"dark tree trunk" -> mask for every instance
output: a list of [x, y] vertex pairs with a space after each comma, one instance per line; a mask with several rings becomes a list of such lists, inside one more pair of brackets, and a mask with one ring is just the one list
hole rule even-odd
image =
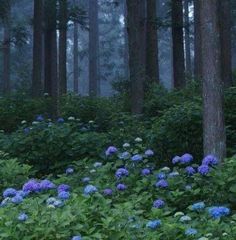
[[182, 0], [172, 0], [172, 31], [173, 51], [173, 67], [174, 87], [177, 88], [183, 88], [185, 85], [185, 64], [184, 51], [183, 30], [183, 7]]
[[67, 61], [67, 0], [60, 0], [59, 3], [60, 3], [59, 18], [59, 64], [59, 80], [60, 86], [59, 91], [60, 95], [66, 94], [67, 92], [67, 65], [66, 67]]
[[193, 76], [192, 75], [191, 57], [190, 37], [190, 29], [189, 12], [189, 0], [184, 0], [184, 15], [185, 35], [184, 33], [185, 39], [185, 57], [186, 75], [189, 77]]
[[140, 16], [142, 16], [141, 10], [142, 0], [127, 0], [127, 26], [129, 46], [129, 66], [130, 70], [131, 92], [131, 110], [133, 114], [141, 114], [143, 107], [143, 94], [144, 96], [143, 87], [144, 78], [143, 71], [143, 62], [140, 57], [142, 52], [141, 50], [142, 46], [141, 31], [141, 27]]
[[126, 0], [124, 0], [123, 5], [124, 3], [124, 17], [125, 21], [124, 28], [124, 57], [125, 77], [126, 78], [128, 79], [130, 75], [129, 72], [129, 52], [128, 41], [127, 24], [127, 7]]
[[3, 20], [3, 93], [5, 94], [9, 94], [11, 90], [10, 81], [10, 63], [11, 47], [10, 49], [11, 39], [10, 33], [11, 29], [11, 1], [9, 0], [10, 1], [6, 2], [6, 9], [5, 16]]
[[146, 33], [146, 73], [148, 82], [151, 83], [156, 82], [154, 83], [159, 83], [159, 74], [158, 53], [158, 40], [157, 17], [156, 13], [157, 11], [157, 7], [156, 0], [147, 0], [147, 12]]
[[203, 87], [203, 129], [204, 151], [204, 155], [211, 154], [215, 154], [221, 161], [225, 157], [226, 149], [226, 139], [224, 122], [223, 101], [223, 90], [221, 78], [222, 71], [221, 70], [221, 55], [220, 32], [220, 26], [218, 12], [218, 0], [200, 0], [200, 16], [201, 20], [202, 52], [202, 65]]
[[200, 80], [202, 77], [202, 71], [201, 54], [201, 36], [200, 25], [201, 25], [200, 18], [200, 2], [198, 1], [194, 1], [194, 76], [196, 80]]
[[89, 33], [89, 95], [92, 96], [98, 96], [99, 92], [99, 82], [98, 61], [98, 51], [99, 47], [98, 28], [98, 0], [89, 0], [89, 28], [90, 26]]
[[[78, 94], [79, 92], [79, 60], [79, 56], [78, 39], [78, 34], [79, 28], [78, 23], [76, 20], [74, 23], [74, 29], [73, 44], [74, 48], [73, 55], [73, 71], [74, 73], [73, 78], [74, 76], [73, 83], [73, 89], [75, 94]], [[76, 6], [75, 2], [74, 0], [74, 5]]]
[[231, 41], [231, 7], [230, 0], [222, 0], [224, 1], [219, 1], [219, 7], [220, 25], [221, 45], [221, 49], [222, 69], [222, 80], [224, 84], [224, 87], [231, 87], [232, 85], [232, 67], [231, 50], [232, 46]]
[[40, 97], [42, 94], [43, 87], [42, 86], [42, 54], [43, 46], [42, 44], [43, 40], [42, 36], [43, 32], [42, 26], [43, 20], [43, 0], [34, 0], [34, 17], [33, 21], [34, 25], [33, 34], [33, 64], [32, 85], [32, 93], [33, 97]]

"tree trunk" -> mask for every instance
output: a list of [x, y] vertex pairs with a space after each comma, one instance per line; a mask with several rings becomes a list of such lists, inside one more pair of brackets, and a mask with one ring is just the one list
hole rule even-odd
[[146, 33], [146, 74], [148, 79], [147, 79], [149, 83], [159, 83], [159, 73], [158, 54], [158, 40], [157, 33], [158, 35], [157, 22], [157, 17], [156, 13], [157, 11], [157, 7], [156, 0], [147, 0], [147, 12]]
[[174, 87], [178, 89], [184, 87], [185, 85], [185, 66], [184, 51], [183, 30], [183, 7], [182, 0], [172, 0], [172, 31], [173, 51], [173, 67], [174, 83]]
[[11, 1], [9, 0], [6, 4], [6, 9], [5, 16], [3, 20], [3, 63], [3, 93], [5, 94], [9, 94], [11, 90], [10, 81], [10, 56], [11, 52], [10, 50], [11, 38], [10, 34], [11, 28]]
[[210, 154], [215, 154], [221, 161], [225, 157], [226, 149], [226, 139], [224, 122], [223, 101], [223, 90], [221, 78], [221, 55], [220, 32], [220, 26], [218, 12], [218, 0], [200, 0], [200, 16], [201, 20], [202, 52], [202, 64], [203, 86], [203, 130], [204, 152], [205, 155]]
[[220, 27], [221, 45], [221, 49], [222, 69], [222, 80], [224, 84], [224, 87], [231, 87], [232, 85], [232, 71], [231, 46], [232, 48], [231, 39], [231, 7], [230, 0], [225, 0], [223, 1], [219, 1], [219, 15], [221, 20], [220, 21]]
[[189, 0], [184, 0], [184, 15], [185, 35], [184, 33], [185, 39], [185, 57], [186, 75], [189, 77], [193, 76], [192, 75], [191, 57], [190, 37], [190, 30], [189, 13]]
[[34, 17], [33, 21], [34, 25], [33, 34], [33, 64], [32, 85], [32, 93], [33, 97], [40, 97], [42, 94], [42, 52], [43, 48], [42, 43], [43, 40], [42, 35], [43, 31], [42, 27], [43, 19], [43, 0], [34, 0]]
[[98, 50], [99, 46], [98, 27], [98, 0], [89, 0], [89, 28], [90, 26], [89, 33], [89, 95], [92, 96], [98, 96], [99, 90], [99, 82], [98, 61]]
[[129, 79], [130, 74], [129, 73], [129, 52], [128, 41], [127, 24], [127, 7], [126, 0], [124, 0], [123, 5], [124, 3], [124, 22], [125, 20], [124, 29], [124, 64], [125, 72], [124, 70], [125, 76], [126, 77], [124, 78]]
[[200, 18], [200, 2], [198, 1], [194, 1], [194, 76], [196, 80], [200, 80], [202, 77], [202, 71], [201, 54], [201, 36], [200, 25], [201, 25]]
[[144, 77], [142, 69], [143, 67], [143, 63], [140, 56], [141, 56], [142, 40], [140, 37], [142, 33], [141, 30], [140, 16], [142, 15], [140, 11], [141, 11], [141, 5], [143, 0], [127, 0], [127, 26], [129, 46], [129, 66], [130, 70], [131, 92], [131, 110], [133, 114], [141, 114], [143, 107], [143, 94], [144, 96], [143, 87]]
[[[79, 60], [79, 56], [78, 39], [78, 33], [79, 29], [78, 22], [76, 21], [74, 21], [74, 29], [73, 44], [74, 48], [73, 55], [73, 70], [74, 74], [73, 77], [74, 77], [73, 81], [73, 85], [74, 93], [77, 94], [79, 93]], [[74, 5], [76, 6], [75, 2], [74, 0]]]
[[66, 67], [67, 61], [67, 0], [60, 0], [59, 3], [60, 3], [59, 18], [59, 64], [59, 80], [60, 86], [59, 91], [60, 95], [66, 94], [67, 92], [67, 65]]

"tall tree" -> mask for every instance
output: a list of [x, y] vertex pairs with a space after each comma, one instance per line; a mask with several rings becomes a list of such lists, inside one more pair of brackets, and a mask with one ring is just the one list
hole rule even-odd
[[223, 90], [221, 78], [222, 74], [221, 67], [221, 55], [220, 32], [220, 27], [218, 11], [218, 0], [200, 0], [200, 13], [201, 23], [202, 49], [201, 47], [202, 55], [202, 66], [203, 88], [203, 132], [204, 150], [204, 154], [214, 154], [221, 160], [225, 157], [226, 147], [226, 139], [224, 122], [223, 101]]
[[89, 95], [92, 96], [97, 96], [99, 93], [99, 83], [100, 85], [99, 77], [98, 62], [99, 58], [98, 53], [99, 45], [98, 24], [98, 0], [89, 0]]
[[202, 75], [202, 71], [201, 54], [201, 33], [200, 28], [201, 24], [200, 19], [200, 1], [193, 1], [194, 3], [194, 76], [197, 80], [201, 79]]
[[[73, 87], [74, 93], [78, 94], [79, 90], [78, 87], [79, 89], [79, 54], [78, 37], [78, 32], [79, 30], [78, 21], [75, 20], [74, 23], [74, 27], [73, 32], [74, 30], [73, 41], [73, 74]], [[76, 1], [77, 0], [74, 0], [74, 4], [75, 8], [77, 6]]]
[[127, 7], [126, 0], [123, 1], [124, 11], [124, 57], [125, 77], [128, 78], [129, 78], [129, 52], [128, 41], [127, 24]]
[[142, 113], [143, 105], [143, 94], [144, 96], [143, 87], [144, 75], [142, 70], [143, 68], [143, 62], [140, 56], [141, 56], [142, 40], [140, 37], [142, 33], [141, 28], [140, 20], [140, 16], [142, 16], [141, 10], [142, 0], [127, 0], [127, 26], [129, 46], [129, 66], [130, 70], [131, 92], [131, 110], [133, 114], [138, 114]]
[[9, 0], [4, 3], [4, 8], [3, 27], [3, 93], [6, 94], [10, 93], [11, 88], [10, 83], [10, 65], [11, 45], [11, 38], [10, 34], [11, 30], [11, 1]]
[[181, 88], [185, 86], [185, 65], [184, 50], [183, 29], [183, 5], [182, 0], [172, 0], [172, 9], [171, 13], [172, 19], [172, 32], [173, 60], [173, 67], [174, 83], [174, 87], [177, 88]]
[[225, 0], [223, 1], [219, 1], [219, 8], [220, 26], [221, 45], [222, 67], [222, 80], [224, 84], [225, 87], [229, 87], [232, 86], [232, 66], [231, 51], [232, 47], [231, 40], [231, 7], [230, 0]]
[[159, 83], [159, 73], [158, 54], [158, 43], [157, 18], [157, 14], [156, 16], [157, 10], [157, 4], [156, 0], [148, 0], [147, 3], [147, 12], [146, 33], [146, 74], [149, 82], [154, 82]]
[[33, 64], [32, 85], [32, 93], [33, 97], [38, 97], [42, 95], [42, 60], [43, 54], [42, 56], [43, 44], [43, 40], [42, 36], [43, 32], [42, 26], [43, 20], [43, 0], [34, 0], [34, 9], [33, 30]]
[[65, 94], [66, 94], [67, 90], [67, 65], [66, 67], [67, 61], [67, 17], [67, 0], [60, 0], [59, 3], [59, 91], [60, 95]]
[[185, 57], [186, 75], [190, 77], [191, 77], [192, 73], [191, 59], [191, 55], [190, 38], [190, 29], [189, 12], [189, 0], [184, 0], [184, 25], [185, 33], [184, 31], [185, 52]]

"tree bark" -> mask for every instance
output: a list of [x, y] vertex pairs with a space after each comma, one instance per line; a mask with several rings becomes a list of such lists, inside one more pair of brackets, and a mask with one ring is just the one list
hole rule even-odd
[[129, 71], [129, 52], [128, 41], [127, 24], [127, 7], [126, 0], [124, 0], [123, 5], [124, 3], [124, 64], [125, 72], [124, 70], [125, 76], [126, 77], [124, 78], [129, 79], [130, 74]]
[[3, 20], [3, 94], [9, 94], [11, 90], [10, 81], [10, 62], [11, 48], [10, 46], [11, 42], [11, 38], [10, 34], [11, 30], [11, 1], [9, 0], [10, 1], [6, 2], [6, 9], [5, 16]]
[[174, 83], [174, 87], [178, 89], [184, 87], [185, 85], [185, 66], [184, 51], [183, 30], [183, 7], [182, 0], [172, 0], [172, 32], [173, 52], [173, 67]]
[[98, 59], [99, 40], [98, 33], [98, 0], [89, 0], [89, 51], [89, 95], [92, 96], [98, 96], [99, 92], [99, 82]]
[[190, 38], [190, 29], [189, 12], [189, 0], [184, 0], [184, 26], [185, 32], [184, 37], [185, 35], [185, 59], [186, 75], [187, 77], [191, 77], [192, 75], [191, 55]]
[[225, 0], [223, 1], [219, 1], [219, 15], [221, 20], [220, 21], [220, 28], [221, 44], [221, 48], [222, 68], [222, 79], [225, 88], [233, 86], [232, 85], [232, 67], [231, 50], [232, 46], [231, 41], [231, 7], [230, 0]]
[[129, 46], [129, 66], [130, 70], [131, 92], [131, 110], [133, 114], [141, 114], [143, 107], [143, 97], [144, 93], [143, 90], [144, 76], [142, 68], [143, 68], [143, 62], [141, 58], [142, 39], [140, 37], [142, 33], [141, 30], [140, 15], [141, 17], [141, 5], [143, 0], [127, 0], [127, 26]]
[[59, 80], [60, 86], [59, 91], [60, 95], [66, 94], [67, 92], [67, 0], [60, 0], [59, 3], [60, 3], [59, 18], [59, 64]]
[[157, 13], [157, 7], [156, 0], [147, 0], [147, 12], [146, 33], [146, 71], [147, 79], [149, 83], [159, 83], [159, 72], [158, 53], [158, 37], [157, 20], [157, 16], [156, 11]]
[[194, 76], [196, 80], [200, 80], [202, 77], [202, 71], [201, 54], [201, 36], [200, 25], [201, 25], [200, 18], [200, 2], [198, 1], [194, 1]]
[[43, 20], [43, 0], [34, 0], [34, 17], [33, 24], [34, 22], [33, 35], [33, 64], [32, 85], [32, 96], [34, 97], [38, 97], [42, 96], [42, 92], [43, 88], [42, 83], [42, 54], [43, 46], [42, 44], [43, 40], [42, 36], [43, 32], [42, 26]]
[[202, 53], [202, 63], [203, 85], [203, 131], [204, 153], [205, 155], [210, 154], [215, 154], [221, 161], [225, 157], [226, 151], [226, 139], [224, 122], [223, 101], [223, 90], [221, 76], [222, 73], [221, 68], [221, 55], [220, 32], [220, 26], [218, 12], [218, 0], [200, 0], [200, 11], [201, 25], [202, 47], [201, 49]]

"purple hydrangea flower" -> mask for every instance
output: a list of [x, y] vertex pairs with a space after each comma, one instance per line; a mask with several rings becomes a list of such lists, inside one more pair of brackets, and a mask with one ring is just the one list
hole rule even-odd
[[155, 229], [159, 227], [160, 227], [161, 223], [161, 221], [159, 220], [152, 220], [154, 221], [149, 221], [146, 225], [147, 228]]
[[57, 190], [58, 192], [67, 191], [67, 193], [70, 189], [70, 186], [66, 184], [62, 184], [58, 186]]
[[40, 189], [43, 190], [47, 190], [54, 189], [55, 188], [55, 184], [50, 181], [46, 179], [44, 180], [43, 180], [39, 183], [40, 185]]
[[160, 181], [162, 179], [166, 179], [166, 174], [161, 172], [162, 173], [158, 173], [157, 176], [157, 177]]
[[193, 157], [191, 154], [185, 153], [187, 154], [182, 155], [180, 161], [181, 164], [189, 164], [191, 161], [192, 163]]
[[69, 199], [70, 195], [70, 193], [66, 191], [60, 191], [58, 194], [58, 198], [64, 200], [65, 200]]
[[36, 180], [32, 179], [33, 180], [30, 180], [24, 184], [22, 190], [23, 188], [23, 191], [35, 192], [39, 192], [41, 189], [40, 190], [40, 185]]
[[70, 167], [66, 169], [66, 174], [68, 175], [73, 173], [74, 171], [74, 169]]
[[177, 156], [176, 156], [172, 159], [172, 163], [175, 164], [179, 163], [181, 159], [181, 157]]
[[124, 184], [121, 183], [117, 185], [117, 190], [122, 191], [126, 190], [127, 188], [128, 187]]
[[134, 162], [137, 162], [142, 161], [143, 157], [139, 154], [135, 154], [137, 155], [132, 156], [131, 160]]
[[151, 174], [151, 170], [147, 168], [143, 169], [142, 168], [141, 175], [143, 176], [147, 176]]
[[24, 213], [20, 213], [22, 214], [19, 214], [18, 219], [20, 221], [26, 221], [28, 219], [28, 215]]
[[165, 202], [161, 199], [158, 199], [154, 201], [153, 206], [155, 208], [159, 208], [159, 209], [164, 207], [165, 206]]
[[61, 117], [57, 119], [57, 123], [64, 123], [65, 122], [64, 118]]
[[107, 157], [108, 156], [113, 155], [118, 152], [117, 148], [113, 146], [112, 146], [108, 147], [108, 148], [105, 153]]
[[14, 196], [11, 200], [11, 202], [15, 204], [19, 204], [23, 202], [23, 197], [19, 196], [21, 195], [18, 195]]
[[215, 206], [217, 207], [212, 207], [208, 209], [208, 212], [213, 219], [218, 219], [224, 216], [226, 216], [230, 214], [230, 209], [226, 207], [220, 206], [219, 207]]
[[210, 165], [211, 166], [219, 164], [218, 163], [218, 159], [213, 155], [208, 155], [203, 159], [202, 164], [205, 165]]
[[198, 168], [198, 172], [202, 175], [207, 175], [210, 171], [210, 169], [208, 165], [200, 165]]
[[113, 193], [112, 189], [106, 188], [108, 189], [104, 189], [103, 194], [106, 196], [111, 196]]
[[185, 168], [185, 172], [190, 176], [195, 174], [196, 172], [194, 168], [190, 166], [189, 166]]
[[30, 128], [28, 127], [24, 128], [23, 130], [25, 134], [29, 134], [30, 132]]
[[17, 190], [16, 190], [13, 188], [7, 188], [3, 193], [3, 197], [5, 198], [9, 197], [13, 197], [17, 194]]
[[163, 180], [159, 180], [155, 185], [156, 187], [161, 188], [167, 188], [168, 186], [168, 182], [166, 180], [162, 179]]
[[129, 171], [127, 169], [123, 168], [120, 168], [116, 171], [115, 176], [118, 178], [122, 178], [120, 177], [128, 176], [129, 175]]
[[97, 188], [95, 186], [91, 185], [87, 185], [84, 189], [84, 193], [85, 195], [89, 195], [94, 193], [97, 192]]
[[149, 149], [145, 151], [145, 155], [148, 157], [152, 157], [154, 154], [153, 150]]

